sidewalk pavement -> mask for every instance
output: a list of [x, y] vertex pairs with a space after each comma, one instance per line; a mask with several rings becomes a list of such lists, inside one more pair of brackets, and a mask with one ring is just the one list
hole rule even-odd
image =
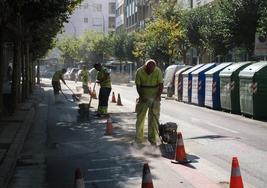
[[28, 133], [31, 127], [37, 108], [38, 103], [41, 98], [40, 95], [44, 92], [41, 88], [37, 86], [34, 91], [34, 92], [25, 102], [20, 104], [17, 110], [13, 115], [9, 116], [2, 117], [0, 120], [0, 188], [6, 188], [13, 175], [16, 165], [17, 161], [22, 150]]

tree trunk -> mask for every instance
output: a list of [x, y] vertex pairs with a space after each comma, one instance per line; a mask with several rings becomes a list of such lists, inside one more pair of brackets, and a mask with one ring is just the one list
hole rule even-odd
[[34, 85], [34, 64], [32, 60], [33, 58], [32, 57], [32, 53], [30, 53], [29, 56], [30, 71], [30, 93], [32, 94], [33, 93]]
[[19, 101], [20, 103], [21, 89], [21, 83], [20, 85], [21, 79], [21, 59], [22, 61], [21, 54], [21, 42], [20, 40], [16, 40], [14, 46], [14, 61], [13, 66], [12, 83], [12, 99], [13, 103], [12, 106], [13, 112], [17, 107]]
[[25, 42], [25, 76], [26, 90], [25, 97], [27, 98], [29, 97], [30, 89], [30, 66], [29, 53], [30, 55], [29, 50], [29, 43], [27, 42]]
[[[3, 107], [4, 109], [3, 104], [3, 73], [4, 73], [3, 71], [4, 63], [4, 59], [3, 55], [4, 56], [3, 52], [4, 48], [3, 34], [3, 30], [1, 29], [0, 30], [0, 117], [2, 116], [3, 112]], [[0, 28], [2, 28], [2, 26], [0, 26]]]
[[181, 54], [182, 52], [182, 56], [183, 62], [185, 64], [189, 64], [187, 62], [187, 55], [186, 57], [187, 50], [182, 50]]
[[25, 71], [26, 73], [25, 68], [26, 70], [25, 65], [25, 60], [26, 62], [25, 57], [25, 47], [23, 42], [21, 45], [21, 46], [22, 61], [21, 62], [21, 69], [22, 85], [22, 99], [21, 97], [22, 102], [25, 100], [26, 96], [26, 86]]
[[37, 60], [37, 83], [39, 86], [40, 82], [40, 62], [41, 61]]

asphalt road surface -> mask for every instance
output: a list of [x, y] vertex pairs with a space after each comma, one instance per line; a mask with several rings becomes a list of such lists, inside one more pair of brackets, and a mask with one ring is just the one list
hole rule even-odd
[[[119, 92], [123, 106], [119, 107], [111, 102], [108, 106], [112, 116], [113, 130], [113, 135], [109, 136], [105, 134], [106, 119], [101, 119], [91, 116], [89, 121], [79, 121], [77, 104], [71, 102], [71, 93], [66, 87], [62, 86], [64, 92], [70, 100], [67, 101], [61, 96], [65, 103], [58, 105], [54, 104], [50, 80], [43, 80], [46, 97], [47, 114], [43, 114], [40, 119], [42, 125], [46, 124], [47, 141], [45, 154], [46, 160], [46, 168], [32, 170], [26, 167], [18, 174], [24, 174], [22, 178], [15, 180], [23, 182], [19, 184], [15, 182], [13, 187], [22, 188], [26, 181], [30, 182], [34, 180], [28, 177], [34, 172], [41, 179], [42, 187], [57, 188], [66, 188], [73, 187], [75, 169], [79, 168], [83, 175], [86, 188], [116, 188], [123, 187], [132, 188], [141, 187], [143, 163], [148, 162], [153, 179], [154, 187], [174, 188], [178, 187], [189, 188], [217, 188], [225, 188], [229, 187], [232, 157], [238, 157], [239, 163], [245, 188], [265, 188], [267, 184], [267, 166], [265, 162], [267, 158], [266, 148], [267, 142], [267, 123], [236, 115], [187, 104], [162, 98], [160, 122], [174, 122], [178, 124], [178, 131], [182, 132], [187, 156], [192, 162], [188, 166], [175, 165], [170, 162], [172, 156], [163, 156], [161, 148], [154, 149], [148, 143], [141, 149], [131, 145], [135, 132], [135, 115], [134, 111], [137, 94], [134, 86], [118, 85], [113, 85], [113, 90], [117, 96]], [[67, 83], [75, 92], [81, 84], [68, 81]], [[97, 100], [93, 100], [91, 112], [97, 108]], [[81, 99], [88, 103], [88, 96]], [[42, 176], [46, 176], [46, 182], [44, 183]]]
[[[161, 114], [160, 122], [175, 122], [179, 125], [178, 130], [182, 132], [187, 153], [194, 158], [194, 163], [191, 164], [200, 172], [208, 177], [213, 179], [221, 185], [226, 184], [229, 180], [231, 168], [231, 161], [233, 156], [237, 156], [239, 161], [241, 172], [245, 187], [254, 188], [263, 188], [267, 186], [267, 165], [265, 162], [267, 158], [267, 123], [265, 122], [254, 120], [242, 116], [214, 110], [171, 100], [162, 99]], [[124, 104], [133, 108], [135, 99], [137, 95], [134, 87], [116, 86], [116, 90], [121, 93]]]

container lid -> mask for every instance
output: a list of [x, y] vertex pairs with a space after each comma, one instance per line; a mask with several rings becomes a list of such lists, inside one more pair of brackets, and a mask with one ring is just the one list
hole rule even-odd
[[207, 64], [206, 64], [200, 68], [198, 69], [193, 72], [192, 71], [192, 75], [195, 75], [205, 71], [211, 67], [215, 66], [217, 64], [213, 63], [209, 63]]
[[211, 75], [215, 73], [220, 71], [226, 67], [232, 64], [232, 62], [225, 62], [227, 63], [222, 63], [211, 69], [206, 72], [205, 71], [205, 75]]
[[186, 66], [177, 71], [175, 75], [178, 75], [192, 67], [193, 66]]
[[196, 65], [188, 70], [182, 73], [184, 75], [188, 74], [203, 66], [205, 64], [200, 64]]
[[231, 65], [225, 68], [220, 72], [219, 76], [222, 77], [228, 77], [232, 75], [234, 71], [235, 72], [236, 71], [240, 68], [245, 67], [251, 64], [252, 63], [254, 62], [251, 62], [247, 61], [249, 62], [244, 62], [234, 63]]
[[262, 69], [263, 68], [267, 66], [267, 61], [261, 61], [263, 62], [254, 63], [247, 67], [241, 71], [240, 70], [239, 77], [245, 77], [250, 78], [254, 76], [255, 74], [256, 73]]

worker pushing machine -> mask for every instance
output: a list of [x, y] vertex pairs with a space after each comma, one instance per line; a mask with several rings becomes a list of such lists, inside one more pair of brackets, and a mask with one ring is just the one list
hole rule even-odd
[[66, 84], [63, 76], [66, 72], [66, 69], [63, 68], [62, 70], [59, 70], [55, 72], [52, 78], [52, 84], [54, 92], [55, 103], [59, 103], [60, 102], [59, 99], [59, 92], [61, 89], [60, 79], [66, 86]]
[[108, 101], [111, 90], [111, 80], [110, 75], [107, 69], [100, 64], [101, 63], [96, 63], [94, 66], [94, 68], [98, 71], [97, 75], [97, 79], [96, 82], [100, 84], [99, 99], [97, 114], [95, 114], [99, 117], [107, 115], [108, 109]]
[[160, 104], [161, 96], [163, 88], [163, 79], [161, 70], [156, 66], [156, 62], [152, 59], [146, 61], [145, 65], [137, 69], [135, 81], [137, 90], [139, 97], [137, 101], [136, 108], [137, 115], [136, 128], [136, 132], [135, 141], [138, 145], [144, 141], [144, 124], [147, 111], [148, 111], [148, 141], [153, 145], [157, 145], [157, 133], [158, 125], [157, 121], [159, 120], [160, 112]]
[[89, 79], [89, 73], [86, 66], [83, 66], [82, 68], [81, 75], [82, 85], [84, 93], [89, 93], [89, 89], [88, 85]]

